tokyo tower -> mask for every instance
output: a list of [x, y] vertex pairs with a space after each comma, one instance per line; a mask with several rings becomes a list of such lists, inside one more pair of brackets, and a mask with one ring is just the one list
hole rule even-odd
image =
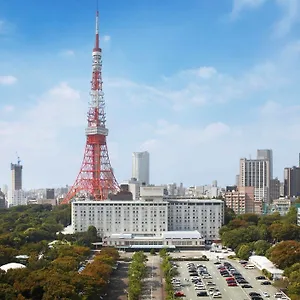
[[97, 9], [96, 16], [96, 26], [95, 45], [92, 54], [92, 76], [89, 108], [87, 116], [87, 121], [88, 125], [86, 129], [86, 144], [84, 156], [80, 171], [74, 184], [62, 202], [62, 204], [69, 203], [74, 197], [85, 197], [97, 200], [104, 200], [108, 199], [108, 195], [117, 192], [119, 187], [114, 175], [110, 162], [107, 146], [106, 138], [108, 134], [108, 130], [105, 125], [106, 121], [104, 94], [102, 88], [102, 50], [99, 45], [99, 13]]

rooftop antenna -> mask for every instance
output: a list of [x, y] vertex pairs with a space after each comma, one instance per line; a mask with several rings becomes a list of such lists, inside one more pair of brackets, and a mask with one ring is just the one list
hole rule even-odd
[[95, 49], [99, 49], [99, 15], [98, 4], [98, 0], [96, 0], [96, 32], [95, 32], [96, 34]]
[[19, 158], [17, 151], [16, 153], [17, 159], [17, 163], [19, 166], [21, 162], [20, 157]]

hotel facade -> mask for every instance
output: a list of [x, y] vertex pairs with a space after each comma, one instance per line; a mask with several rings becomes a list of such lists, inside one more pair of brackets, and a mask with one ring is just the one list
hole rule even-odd
[[172, 199], [166, 198], [160, 197], [146, 198], [139, 200], [130, 200], [80, 201], [74, 201], [72, 204], [72, 227], [75, 232], [83, 232], [87, 231], [89, 226], [94, 226], [102, 240], [115, 234], [130, 234], [141, 237], [159, 237], [168, 232], [185, 232], [198, 231], [203, 239], [208, 243], [219, 240], [219, 230], [224, 222], [224, 202], [221, 200], [215, 200], [187, 198]]

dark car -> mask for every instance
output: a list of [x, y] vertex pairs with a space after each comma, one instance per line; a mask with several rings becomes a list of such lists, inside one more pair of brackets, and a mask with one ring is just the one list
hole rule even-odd
[[249, 282], [247, 280], [243, 279], [236, 279], [237, 282], [241, 284], [248, 284]]
[[248, 284], [245, 284], [240, 287], [244, 288], [252, 288], [252, 286]]
[[269, 281], [265, 281], [261, 282], [261, 285], [271, 285], [271, 282]]
[[205, 291], [200, 291], [202, 292], [198, 292], [197, 295], [199, 297], [207, 297], [208, 295], [209, 294]]
[[261, 295], [259, 293], [255, 292], [250, 292], [249, 295], [251, 297], [261, 297]]
[[266, 277], [264, 276], [258, 276], [257, 275], [256, 280], [266, 280]]

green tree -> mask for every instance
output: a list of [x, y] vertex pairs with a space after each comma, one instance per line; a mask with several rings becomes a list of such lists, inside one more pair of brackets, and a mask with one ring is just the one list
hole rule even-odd
[[60, 270], [64, 272], [76, 271], [78, 269], [79, 265], [79, 264], [75, 257], [69, 256], [65, 256], [63, 257], [59, 257], [53, 261], [52, 262], [53, 267], [59, 271]]
[[273, 239], [277, 241], [290, 240], [294, 240], [299, 239], [300, 232], [300, 228], [296, 225], [292, 224], [280, 223], [275, 223], [271, 225], [270, 224], [269, 230]]
[[14, 249], [10, 247], [2, 246], [0, 244], [0, 265], [2, 265], [11, 262], [17, 254], [17, 251]]
[[259, 216], [256, 214], [251, 213], [248, 213], [241, 215], [238, 217], [242, 220], [244, 220], [248, 223], [253, 225], [257, 225], [259, 220]]
[[221, 237], [222, 243], [226, 246], [235, 249], [237, 249], [239, 245], [248, 243], [259, 240], [259, 231], [257, 227], [255, 226], [250, 226], [246, 228], [239, 228], [224, 232]]
[[263, 225], [269, 226], [274, 223], [279, 222], [280, 222], [282, 217], [281, 216], [279, 212], [276, 212], [270, 215], [265, 215], [260, 217], [258, 224], [259, 226], [265, 224]]
[[300, 262], [298, 262], [289, 267], [284, 270], [284, 276], [290, 277], [290, 276], [292, 272], [300, 270]]
[[17, 295], [16, 292], [12, 286], [8, 284], [4, 283], [0, 283], [0, 299], [7, 300], [16, 299]]
[[225, 226], [227, 224], [232, 220], [235, 219], [236, 215], [234, 211], [232, 211], [234, 210], [230, 208], [226, 206], [225, 205], [224, 221]]
[[244, 221], [246, 220], [238, 219], [234, 219], [230, 221], [227, 226], [230, 229], [232, 229], [245, 228], [249, 226], [248, 222]]
[[92, 242], [96, 242], [99, 238], [98, 239], [97, 228], [96, 230], [95, 226], [89, 226], [88, 229], [87, 234], [91, 241]]
[[254, 250], [256, 255], [259, 255], [264, 256], [269, 248], [271, 247], [271, 244], [264, 240], [259, 240], [254, 243]]
[[279, 243], [270, 249], [269, 253], [269, 257], [272, 262], [276, 264], [279, 268], [284, 269], [291, 266], [296, 263], [300, 261], [300, 242], [294, 241], [284, 241]]
[[244, 244], [240, 246], [238, 251], [237, 256], [241, 258], [241, 259], [248, 260], [251, 255], [252, 251], [252, 246], [249, 244]]
[[289, 224], [297, 224], [297, 208], [295, 206], [291, 206], [288, 212], [284, 217], [283, 221]]

